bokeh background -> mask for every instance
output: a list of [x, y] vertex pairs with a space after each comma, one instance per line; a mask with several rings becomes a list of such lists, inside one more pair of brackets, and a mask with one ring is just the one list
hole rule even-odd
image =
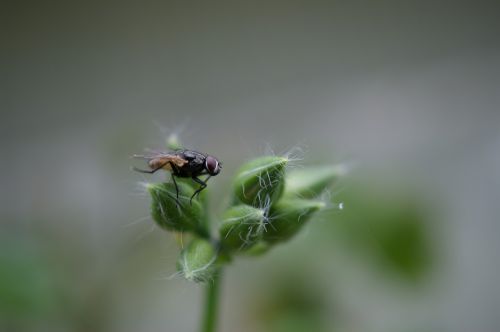
[[[0, 166], [0, 331], [196, 331], [203, 299], [201, 287], [170, 276], [174, 274], [178, 247], [172, 235], [154, 228], [148, 216], [149, 201], [137, 183], [146, 178], [130, 170], [130, 155], [146, 148], [163, 148], [166, 135], [179, 131], [186, 146], [214, 154], [224, 162], [224, 170], [209, 186], [215, 214], [223, 207], [232, 175], [242, 162], [265, 152], [270, 145], [277, 154], [299, 145], [304, 151], [300, 165], [344, 163], [355, 166], [350, 176], [338, 182], [332, 190], [332, 202], [344, 202], [344, 211], [332, 210], [315, 220], [296, 238], [258, 259], [239, 259], [225, 272], [219, 331], [500, 331], [499, 249], [500, 149], [500, 6], [493, 1], [231, 1], [223, 2], [201, 1], [6, 1], [1, 6], [0, 130], [2, 156]], [[147, 179], [161, 182], [162, 174]]]

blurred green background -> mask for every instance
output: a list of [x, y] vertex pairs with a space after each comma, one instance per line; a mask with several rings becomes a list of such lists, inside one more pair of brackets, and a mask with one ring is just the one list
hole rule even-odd
[[[172, 235], [154, 228], [149, 214], [149, 200], [138, 183], [146, 178], [129, 170], [131, 154], [143, 152], [143, 148], [163, 148], [166, 134], [184, 128], [181, 136], [186, 146], [215, 155], [224, 162], [224, 171], [208, 186], [215, 212], [223, 208], [231, 176], [241, 162], [264, 153], [268, 144], [278, 153], [300, 144], [305, 152], [299, 166], [345, 162], [356, 166], [350, 176], [338, 182], [331, 193], [331, 201], [344, 203], [343, 211], [332, 209], [316, 219], [296, 238], [260, 258], [238, 260], [225, 272], [219, 331], [500, 331], [499, 249], [500, 149], [500, 5], [492, 1], [250, 1], [246, 2], [138, 1], [73, 2], [69, 1], [6, 1], [2, 2], [0, 40], [0, 124], [2, 160], [0, 164], [0, 331], [195, 331], [200, 317], [202, 288], [173, 277], [178, 247]], [[164, 174], [147, 178], [160, 182]]]

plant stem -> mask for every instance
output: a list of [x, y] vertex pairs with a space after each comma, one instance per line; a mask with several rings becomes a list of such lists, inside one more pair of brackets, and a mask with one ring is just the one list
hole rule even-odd
[[208, 282], [206, 286], [205, 301], [204, 313], [201, 330], [203, 332], [215, 332], [216, 330], [217, 314], [218, 310], [219, 294], [220, 283], [221, 279], [222, 269], [219, 269], [213, 278], [212, 282]]

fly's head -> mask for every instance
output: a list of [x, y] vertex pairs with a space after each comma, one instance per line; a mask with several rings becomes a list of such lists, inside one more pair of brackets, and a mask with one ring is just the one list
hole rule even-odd
[[205, 162], [205, 168], [210, 176], [214, 176], [218, 175], [222, 167], [220, 162], [214, 157], [209, 155], [209, 156], [206, 157]]

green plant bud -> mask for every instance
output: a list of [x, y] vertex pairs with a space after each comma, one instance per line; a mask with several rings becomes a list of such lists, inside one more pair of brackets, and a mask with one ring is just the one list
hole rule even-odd
[[213, 245], [208, 240], [198, 238], [192, 240], [187, 247], [183, 249], [177, 262], [178, 271], [188, 280], [196, 282], [206, 282], [212, 280], [217, 270], [216, 264], [217, 256], [216, 251]]
[[220, 240], [224, 248], [232, 251], [245, 250], [249, 248], [262, 238], [265, 228], [267, 218], [265, 210], [256, 208], [246, 205], [238, 205], [230, 208], [224, 213], [223, 220], [220, 226]]
[[252, 256], [258, 256], [262, 255], [267, 252], [271, 247], [272, 246], [268, 243], [262, 240], [258, 242], [254, 244], [254, 245], [244, 252], [245, 255]]
[[284, 179], [285, 169], [288, 162], [286, 158], [274, 156], [266, 156], [254, 159], [243, 165], [237, 173], [236, 177], [233, 184], [234, 193], [238, 200], [244, 203], [259, 207], [267, 205], [266, 201], [269, 200], [271, 204], [277, 201], [282, 196], [284, 185]]
[[273, 243], [285, 241], [297, 234], [303, 226], [310, 218], [314, 213], [325, 206], [324, 202], [300, 199], [288, 199], [284, 198], [275, 205], [271, 207], [269, 224], [266, 229], [267, 230], [263, 235], [263, 239], [267, 242], [272, 244]]
[[195, 189], [190, 185], [182, 181], [177, 180], [179, 192], [179, 206], [176, 201], [176, 189], [174, 183], [154, 183], [148, 184], [148, 189], [152, 197], [151, 210], [152, 216], [156, 223], [161, 227], [168, 230], [173, 230], [181, 232], [193, 232], [198, 234], [203, 237], [208, 237], [208, 231], [205, 226], [205, 220], [206, 216], [202, 204], [196, 196], [190, 204], [190, 199], [193, 194]]
[[166, 145], [169, 150], [177, 150], [182, 148], [182, 145], [177, 134], [170, 134], [166, 139]]
[[307, 167], [307, 168], [295, 170], [286, 175], [285, 196], [294, 196], [304, 198], [313, 198], [318, 196], [326, 189], [331, 186], [334, 181], [346, 173], [346, 167], [342, 165], [336, 166]]

